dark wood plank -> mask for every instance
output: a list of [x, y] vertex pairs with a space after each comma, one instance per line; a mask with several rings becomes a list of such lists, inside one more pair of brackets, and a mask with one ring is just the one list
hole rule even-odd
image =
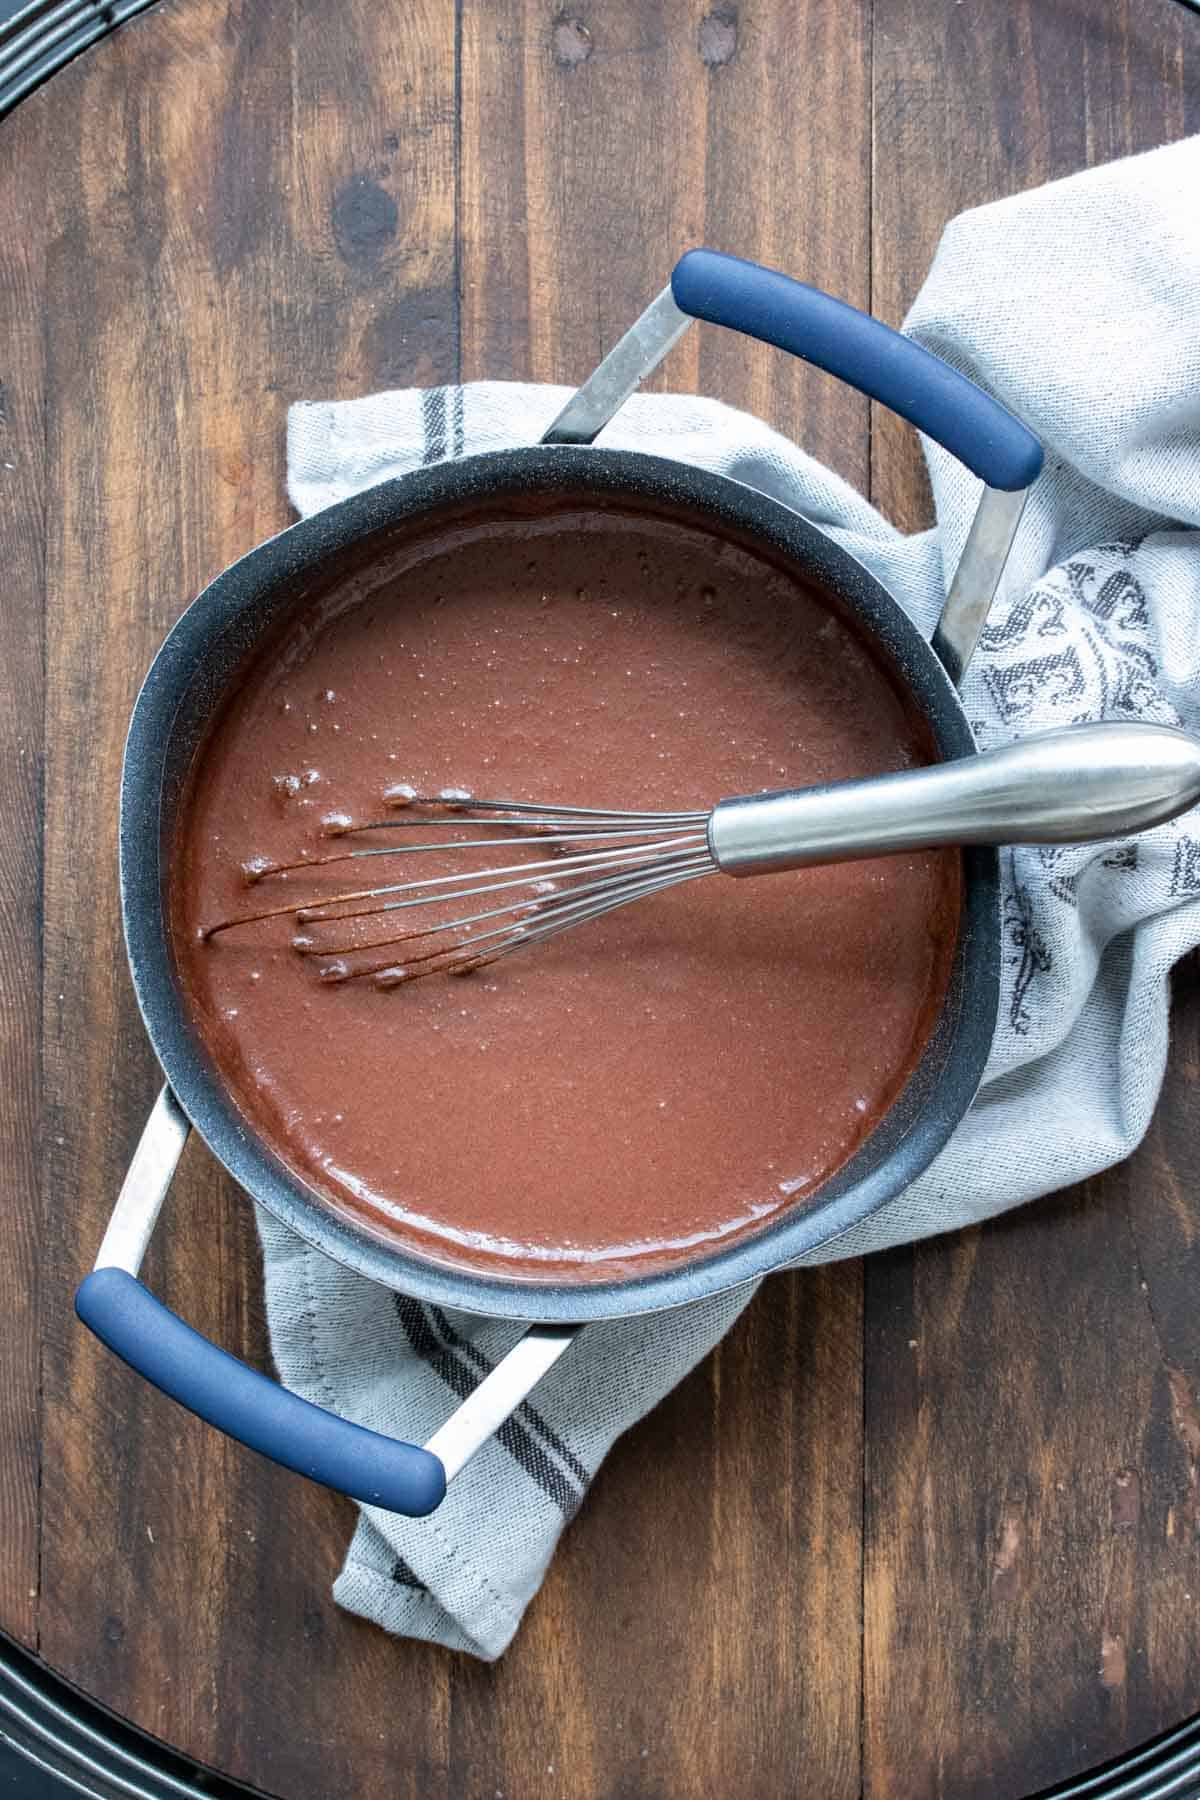
[[1144, 1152], [1124, 1172], [949, 1242], [892, 1254], [871, 1265], [868, 1279], [866, 1585], [866, 1792], [890, 1796], [1019, 1796], [1115, 1755], [1200, 1707], [1200, 1541], [1195, 1528], [1195, 1363], [1167, 1364], [1160, 1346], [1122, 1191], [1147, 1190]]
[[[1192, 1096], [1175, 1066], [1149, 1149], [1101, 1182], [970, 1235], [868, 1264], [864, 1786], [869, 1794], [983, 1796], [1007, 1800], [1114, 1754], [1200, 1706], [1195, 1657], [1197, 1545], [1188, 1528], [1195, 1365], [1176, 1253], [1200, 1231], [1200, 1203], [1188, 1189], [1182, 1125]], [[1049, 8], [1023, 3], [988, 13], [947, 0], [875, 0], [873, 310], [897, 325], [917, 293], [945, 222], [961, 209], [1174, 138], [1200, 123], [1200, 89], [1182, 58], [1195, 24], [1166, 3], [1126, 8], [1085, 0]], [[928, 522], [928, 491], [912, 432], [876, 408], [872, 441], [873, 498], [906, 529]], [[1178, 1357], [1173, 1364], [1154, 1325], [1159, 1303], [1171, 1312]], [[1144, 1288], [1138, 1257], [1164, 1247], [1154, 1267], [1162, 1299]], [[1194, 1033], [1191, 986], [1175, 1030]]]
[[21, 114], [0, 127], [0, 309], [6, 324], [0, 367], [0, 692], [0, 1164], [5, 1184], [0, 1216], [0, 1539], [0, 1627], [25, 1642], [37, 1641], [38, 1485], [40, 1431], [38, 1299], [39, 1290], [41, 1057], [41, 900], [43, 649], [44, 336], [41, 309], [44, 255], [42, 208], [43, 135], [41, 117]]
[[[156, 8], [72, 68], [29, 105], [54, 110], [53, 211], [46, 304], [56, 323], [50, 379], [49, 817], [46, 881], [47, 1107], [55, 1139], [47, 1191], [72, 1194], [46, 1236], [43, 1323], [47, 1372], [43, 1654], [91, 1692], [193, 1754], [287, 1795], [365, 1792], [436, 1795], [446, 1760], [446, 1661], [339, 1616], [328, 1593], [354, 1509], [228, 1445], [120, 1368], [79, 1330], [70, 1313], [70, 1288], [91, 1257], [157, 1081], [129, 990], [117, 934], [113, 826], [121, 743], [135, 686], [167, 626], [210, 574], [286, 521], [283, 438], [287, 400], [454, 376], [457, 354], [454, 267], [454, 16], [441, 6], [407, 9], [405, 34], [366, 0], [316, 9], [195, 0]], [[195, 1147], [173, 1192], [146, 1270], [153, 1288], [202, 1331], [265, 1365], [265, 1342], [249, 1211]], [[420, 1704], [396, 1708], [406, 1662]], [[92, 821], [95, 853], [79, 854], [81, 818]]]
[[1148, 1530], [1140, 1529], [1145, 1646], [1153, 1684], [1152, 1705], [1159, 1714], [1173, 1719], [1200, 1708], [1200, 1425], [1200, 1217], [1200, 1161], [1195, 1123], [1200, 1102], [1200, 958], [1193, 956], [1178, 968], [1174, 982], [1171, 1059], [1159, 1107], [1138, 1157], [1109, 1177], [1108, 1184], [1126, 1207], [1139, 1284], [1157, 1349], [1153, 1410], [1146, 1422], [1149, 1461], [1155, 1473], [1157, 1505]]
[[[864, 309], [870, 305], [870, 5], [867, 0], [833, 7], [806, 0], [801, 4], [695, 6], [696, 47], [708, 71], [703, 242], [785, 271]], [[746, 408], [863, 490], [868, 480], [867, 404], [855, 393], [794, 359], [717, 329], [700, 327], [692, 335], [699, 340], [698, 391]]]
[[[470, 1796], [857, 1793], [860, 1781], [862, 1404], [869, 1416], [865, 1780], [873, 1794], [1014, 1795], [1123, 1745], [1195, 1704], [1200, 1361], [1195, 1320], [1194, 1121], [1200, 1017], [1189, 972], [1175, 1069], [1146, 1150], [1119, 1176], [970, 1237], [885, 1258], [867, 1272], [869, 1387], [862, 1387], [863, 1275], [856, 1265], [773, 1281], [715, 1357], [613, 1452], [507, 1659], [494, 1670], [383, 1634], [336, 1612], [328, 1593], [353, 1510], [215, 1438], [114, 1365], [82, 1336], [68, 1311], [156, 1085], [118, 947], [111, 850], [120, 744], [136, 682], [167, 625], [208, 574], [282, 523], [285, 402], [464, 375], [578, 379], [625, 327], [687, 243], [706, 241], [778, 264], [861, 303], [900, 319], [947, 217], [961, 206], [1186, 129], [1178, 52], [1191, 23], [1169, 5], [979, 8], [875, 0], [874, 226], [869, 259], [869, 7], [632, 1], [600, 7], [426, 0], [397, 21], [361, 0], [290, 8], [274, 0], [169, 0], [68, 70], [3, 129], [21, 153], [53, 122], [42, 181], [8, 245], [6, 340], [36, 394], [41, 314], [48, 320], [47, 478], [10, 490], [22, 592], [40, 592], [43, 494], [48, 537], [44, 1197], [40, 1294], [25, 1204], [0, 1227], [16, 1307], [39, 1308], [46, 1395], [42, 1643], [48, 1661], [186, 1751], [296, 1800], [340, 1792]], [[698, 330], [657, 379], [749, 406], [915, 523], [923, 495], [904, 432], [876, 420], [870, 463], [864, 404], [773, 353]], [[219, 1341], [267, 1365], [251, 1217], [202, 1150], [191, 1151], [146, 1270], [155, 1289]], [[35, 1642], [22, 1599], [37, 1478], [29, 1384], [32, 1334], [3, 1321], [0, 1522], [19, 1544], [0, 1574], [0, 1622]], [[35, 1140], [29, 1087], [0, 1106], [28, 1173]], [[5, 1011], [1, 1053], [26, 1071], [33, 1037]], [[41, 652], [22, 642], [21, 706], [38, 708]], [[0, 763], [22, 810], [41, 781]], [[2, 934], [24, 914], [0, 886]]]
[[[538, 0], [464, 1], [462, 38], [462, 246], [464, 378], [581, 380], [663, 285], [678, 254], [699, 243], [759, 258], [865, 306], [868, 298], [868, 0], [835, 9], [817, 4], [730, 6], [695, 0], [549, 8]], [[705, 393], [763, 417], [860, 485], [866, 481], [865, 402], [795, 360], [708, 327], [688, 335], [648, 386]]]
[[808, 1793], [846, 1797], [859, 1794], [859, 1617], [858, 1540], [861, 1283], [857, 1265], [769, 1283], [713, 1356], [615, 1448], [567, 1535], [513, 1647], [493, 1669], [458, 1660], [453, 1674], [452, 1792], [466, 1800], [490, 1800], [493, 1795], [598, 1797]]
[[[925, 277], [945, 223], [960, 211], [1183, 136], [1200, 127], [1200, 82], [1196, 74], [1196, 21], [1171, 0], [1116, 4], [1108, 0], [1014, 0], [1002, 7], [984, 7], [959, 0], [874, 0], [872, 84], [872, 308], [889, 323], [899, 326]], [[874, 502], [904, 531], [930, 522], [928, 488], [914, 434], [885, 410], [873, 406], [871, 476]]]
[[[105, 1355], [75, 1324], [70, 1291], [92, 1256], [158, 1080], [133, 1004], [117, 930], [114, 824], [122, 739], [135, 689], [162, 634], [209, 572], [281, 522], [280, 460], [253, 354], [258, 339], [239, 292], [238, 263], [260, 223], [250, 212], [239, 247], [226, 236], [212, 249], [213, 181], [255, 192], [218, 137], [226, 106], [237, 105], [252, 66], [253, 19], [182, 7], [149, 13], [74, 66], [29, 104], [46, 108], [54, 139], [47, 305], [55, 324], [49, 364], [46, 949], [47, 1191], [74, 1196], [70, 1207], [49, 1207], [42, 1330], [46, 1356], [42, 1653], [79, 1684], [180, 1743], [213, 1749], [223, 1630], [246, 1546], [228, 1473], [237, 1459]], [[192, 1155], [146, 1266], [151, 1285], [195, 1324], [236, 1349], [238, 1229], [219, 1189]], [[79, 819], [93, 821], [94, 851], [80, 855]]]
[[[830, 1796], [858, 1793], [860, 1413], [860, 1272], [856, 1267], [775, 1281], [718, 1353], [618, 1448], [563, 1543], [522, 1632], [498, 1670], [455, 1669], [452, 1754], [466, 1794], [572, 1795], [782, 1793], [794, 1788], [801, 1743], [810, 1791]], [[551, 9], [533, 0], [466, 0], [462, 33], [462, 239], [464, 376], [580, 380], [658, 290], [680, 251], [702, 241], [780, 266], [867, 304], [867, 8], [615, 4]], [[866, 408], [859, 398], [777, 353], [701, 327], [671, 356], [654, 386], [706, 392], [759, 414], [861, 483], [866, 477]]]
[[[1193, 1372], [1200, 1366], [1200, 1312], [1196, 1300], [1200, 1270], [1200, 1141], [1195, 1126], [1200, 1094], [1200, 961], [1193, 955], [1177, 968], [1174, 983], [1170, 1064], [1160, 1103], [1140, 1155], [1121, 1172], [1121, 1184], [1165, 1365]], [[1194, 1522], [1200, 1528], [1200, 1508]]]

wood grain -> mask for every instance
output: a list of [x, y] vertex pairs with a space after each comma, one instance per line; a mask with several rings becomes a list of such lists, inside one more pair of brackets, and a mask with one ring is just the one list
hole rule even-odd
[[[158, 1080], [132, 1002], [117, 933], [113, 825], [120, 750], [134, 689], [165, 629], [208, 576], [287, 520], [282, 431], [289, 398], [454, 376], [457, 325], [441, 303], [454, 270], [454, 27], [443, 8], [409, 9], [414, 36], [406, 48], [367, 3], [294, 16], [236, 2], [157, 9], [65, 75], [56, 157], [84, 178], [62, 183], [51, 224], [46, 303], [56, 320], [51, 399], [49, 576], [57, 595], [104, 595], [104, 606], [62, 605], [50, 619], [46, 971], [46, 1106], [59, 1145], [47, 1171], [50, 1190], [80, 1195], [52, 1221], [45, 1253], [57, 1275], [43, 1310], [46, 1386], [41, 1645], [48, 1660], [167, 1739], [283, 1792], [432, 1791], [428, 1770], [444, 1765], [445, 1666], [422, 1671], [420, 1719], [395, 1719], [396, 1654], [385, 1638], [337, 1619], [328, 1590], [353, 1509], [217, 1439], [112, 1361], [76, 1327], [69, 1292], [90, 1258]], [[266, 1363], [249, 1214], [202, 1149], [192, 1148], [146, 1267], [153, 1289], [217, 1342]], [[78, 855], [79, 812], [97, 822], [97, 854]], [[352, 1667], [362, 1707], [347, 1733], [345, 1682]], [[250, 1674], [262, 1709], [243, 1703]], [[317, 1547], [298, 1571], [297, 1544]], [[368, 1702], [388, 1730], [366, 1726]]]
[[[857, 1266], [776, 1280], [762, 1292], [715, 1354], [613, 1451], [563, 1543], [517, 1641], [495, 1669], [457, 1661], [452, 1686], [454, 1793], [480, 1800], [494, 1795], [585, 1796], [819, 1793], [830, 1798], [859, 1794], [859, 1557], [861, 1285]], [[799, 1758], [817, 1785], [796, 1787]]]
[[[495, 1668], [387, 1636], [338, 1612], [328, 1595], [354, 1509], [218, 1439], [118, 1366], [79, 1331], [70, 1309], [157, 1084], [118, 943], [113, 841], [120, 752], [132, 694], [164, 630], [206, 578], [286, 521], [283, 434], [288, 401], [480, 377], [573, 381], [588, 371], [696, 241], [763, 258], [899, 322], [952, 212], [1200, 125], [1182, 51], [1192, 23], [1166, 0], [1017, 0], [1003, 9], [945, 0], [713, 0], [426, 0], [383, 12], [367, 0], [166, 0], [63, 72], [0, 129], [0, 382], [0, 532], [0, 1157], [10, 1184], [0, 1232], [0, 1623], [96, 1696], [193, 1755], [291, 1800], [379, 1794], [473, 1800], [728, 1794], [1013, 1800], [1200, 1707], [1200, 1221], [1194, 1129], [1200, 1082], [1200, 973], [1180, 972], [1172, 1073], [1146, 1145], [1121, 1172], [978, 1233], [770, 1282], [717, 1353], [612, 1452], [507, 1657]], [[697, 329], [655, 379], [754, 410], [914, 525], [926, 501], [912, 435], [821, 375], [716, 330]], [[268, 1367], [252, 1214], [201, 1147], [190, 1148], [146, 1269], [155, 1291], [230, 1350]]]
[[[1195, 21], [1170, 0], [1054, 0], [1014, 0], [986, 12], [975, 0], [874, 0], [872, 75], [872, 308], [886, 322], [899, 326], [921, 287], [946, 222], [961, 211], [1181, 137], [1200, 126]], [[877, 506], [903, 530], [921, 529], [932, 518], [928, 489], [914, 433], [882, 408], [872, 406], [871, 494]]]
[[[832, 10], [811, 0], [796, 5], [710, 6], [700, 0], [549, 7], [540, 0], [465, 0], [463, 12], [461, 233], [464, 379], [512, 378], [571, 383], [582, 379], [664, 284], [679, 253], [701, 243], [759, 258], [823, 285], [860, 306], [868, 305], [868, 10], [864, 0]], [[765, 417], [859, 484], [866, 480], [866, 410], [860, 397], [782, 354], [711, 328], [696, 328], [677, 348], [648, 386], [702, 392]]]
[[0, 1165], [5, 1186], [0, 1208], [0, 1489], [0, 1627], [27, 1643], [36, 1641], [40, 1427], [39, 1277], [41, 1086], [41, 868], [43, 755], [44, 483], [44, 339], [41, 314], [45, 241], [40, 225], [38, 192], [43, 164], [43, 120], [36, 115], [11, 121], [0, 138], [0, 310], [6, 321], [0, 364], [0, 542], [4, 547], [0, 600], [0, 981]]
[[[182, 1730], [184, 1743], [212, 1732], [224, 1617], [236, 1591], [241, 1534], [225, 1509], [234, 1457], [89, 1343], [71, 1315], [70, 1290], [90, 1259], [158, 1082], [120, 954], [115, 883], [115, 810], [123, 730], [137, 685], [162, 634], [220, 558], [281, 523], [278, 451], [264, 419], [251, 335], [231, 372], [240, 321], [238, 260], [262, 225], [252, 178], [242, 190], [247, 208], [236, 235], [206, 185], [231, 174], [212, 138], [222, 122], [234, 131], [253, 100], [251, 8], [224, 33], [186, 9], [114, 38], [108, 56], [72, 67], [70, 105], [54, 117], [57, 154], [78, 172], [52, 195], [46, 304], [56, 322], [48, 386], [48, 582], [65, 603], [48, 611], [45, 1056], [49, 1192], [74, 1196], [71, 1206], [50, 1207], [44, 1251], [56, 1278], [44, 1305], [45, 1384], [43, 1518], [42, 1653], [103, 1699], [118, 1695], [156, 1729]], [[151, 1286], [201, 1329], [236, 1349], [239, 1285], [220, 1278], [241, 1261], [238, 1225], [199, 1155], [192, 1155], [146, 1266]], [[224, 281], [214, 278], [202, 218], [216, 214]], [[93, 853], [80, 855], [79, 817], [90, 819]]]
[[[1196, 1347], [1177, 1271], [1182, 1238], [1196, 1231], [1196, 1203], [1165, 1154], [1149, 1151], [1085, 1189], [957, 1240], [876, 1259], [867, 1265], [864, 1792], [884, 1797], [1024, 1793], [1153, 1735], [1189, 1710], [1200, 1615], [1183, 1593], [1200, 1594], [1200, 1541], [1188, 1533], [1186, 1440], [1192, 1417]], [[957, 211], [1180, 136], [1200, 123], [1200, 82], [1183, 55], [1191, 23], [1173, 7], [1042, 6], [1018, 0], [981, 34], [979, 9], [949, 0], [876, 0], [874, 15], [873, 311], [898, 325], [918, 292], [945, 221]], [[873, 408], [872, 495], [906, 529], [928, 522], [928, 488], [912, 431]], [[1173, 1364], [1155, 1332], [1155, 1297], [1142, 1284], [1139, 1252], [1150, 1253], [1159, 1284], [1167, 1282], [1180, 1349]], [[1191, 1114], [1182, 1058], [1174, 1063], [1151, 1143]], [[1175, 1017], [1177, 1039], [1195, 1035], [1195, 977], [1182, 981]], [[1170, 1141], [1181, 1170], [1193, 1165], [1177, 1127]]]
[[[1200, 1542], [1189, 1514], [1194, 1449], [1188, 1449], [1194, 1354], [1170, 1366], [1161, 1349], [1122, 1188], [1139, 1182], [1145, 1151], [1125, 1171], [943, 1245], [887, 1255], [870, 1266], [867, 1353], [866, 1793], [905, 1797], [992, 1792], [1016, 1795], [1108, 1758], [1175, 1722], [1188, 1708], [1200, 1644], [1200, 1608], [1184, 1595], [1200, 1594]], [[1164, 1108], [1177, 1105], [1174, 1081]]]
[[[613, 1456], [571, 1532], [521, 1635], [499, 1671], [457, 1668], [453, 1685], [455, 1766], [482, 1770], [475, 1794], [735, 1793], [749, 1776], [764, 1793], [787, 1791], [801, 1741], [829, 1797], [858, 1793], [860, 1374], [860, 1275], [857, 1268], [776, 1282], [718, 1354]], [[692, 4], [549, 8], [529, 0], [468, 0], [462, 22], [461, 244], [464, 376], [570, 381], [584, 376], [659, 290], [681, 250], [704, 241], [793, 268], [866, 304], [866, 10], [842, 8], [835, 27], [824, 6], [718, 9]], [[751, 409], [788, 431], [802, 416], [815, 451], [861, 481], [866, 473], [866, 405], [781, 355], [713, 330], [696, 330], [666, 364], [655, 385], [693, 387]], [[793, 1723], [778, 1739], [734, 1726], [739, 1694], [768, 1692]], [[697, 1634], [694, 1623], [715, 1594], [749, 1627]], [[763, 138], [759, 121], [794, 91], [807, 94], [786, 132]], [[801, 1592], [779, 1579], [801, 1543], [811, 1547], [810, 1580]], [[648, 1689], [641, 1673], [658, 1662], [665, 1679]], [[696, 1732], [696, 1720], [720, 1716], [728, 1728]], [[807, 1447], [819, 1440], [830, 1449], [811, 1467]]]

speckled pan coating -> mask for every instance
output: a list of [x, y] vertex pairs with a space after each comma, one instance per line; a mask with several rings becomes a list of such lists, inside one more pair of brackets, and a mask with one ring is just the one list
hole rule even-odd
[[662, 458], [589, 448], [533, 447], [442, 463], [380, 485], [291, 527], [221, 573], [185, 612], [164, 643], [136, 701], [126, 748], [120, 807], [120, 877], [127, 949], [143, 1020], [167, 1078], [192, 1122], [230, 1173], [273, 1214], [336, 1260], [383, 1284], [447, 1306], [509, 1318], [577, 1321], [647, 1312], [679, 1305], [759, 1277], [841, 1234], [910, 1184], [939, 1152], [975, 1094], [990, 1048], [997, 1005], [1001, 954], [998, 857], [989, 849], [964, 854], [965, 892], [957, 956], [942, 1013], [911, 1081], [870, 1138], [817, 1195], [752, 1238], [656, 1274], [606, 1284], [550, 1286], [460, 1272], [404, 1252], [337, 1215], [284, 1167], [249, 1127], [217, 1077], [186, 1016], [175, 977], [165, 908], [166, 866], [179, 798], [193, 755], [232, 675], [283, 612], [319, 592], [337, 573], [382, 553], [429, 516], [520, 508], [541, 498], [595, 496], [599, 505], [633, 499], [663, 512], [681, 510], [786, 559], [798, 574], [835, 591], [905, 680], [945, 759], [971, 754], [976, 748], [958, 696], [932, 651], [877, 579], [813, 525], [776, 501], [735, 481]]

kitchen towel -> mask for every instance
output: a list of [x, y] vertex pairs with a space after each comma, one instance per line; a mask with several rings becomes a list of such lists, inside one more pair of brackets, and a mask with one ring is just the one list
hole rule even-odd
[[[1005, 580], [962, 691], [981, 745], [1081, 719], [1133, 717], [1200, 728], [1200, 138], [1189, 140], [967, 213], [950, 223], [905, 329], [994, 393], [1038, 432], [1048, 451]], [[1137, 839], [1103, 846], [1023, 848], [1003, 854], [1003, 994], [998, 1028], [980, 1097], [944, 1152], [919, 1182], [809, 1261], [848, 1257], [970, 1224], [1116, 1163], [1141, 1139], [1161, 1085], [1168, 1040], [1168, 971], [1200, 938], [1200, 818], [1192, 814]], [[608, 1447], [708, 1352], [752, 1298], [747, 1289], [671, 1313], [591, 1327], [424, 1521], [364, 1509], [334, 1592], [338, 1602], [390, 1629], [493, 1659], [504, 1650]], [[427, 1307], [346, 1272], [260, 1213], [271, 1343], [280, 1378], [301, 1394], [379, 1431], [422, 1442], [517, 1338], [517, 1327]], [[599, 440], [701, 465], [763, 490], [816, 521], [876, 574], [931, 633], [978, 497], [978, 483], [936, 446], [927, 446], [937, 527], [904, 538], [843, 482], [761, 422], [712, 401], [680, 396], [636, 396]], [[289, 494], [304, 515], [423, 463], [537, 440], [570, 390], [486, 382], [291, 408], [288, 441]]]

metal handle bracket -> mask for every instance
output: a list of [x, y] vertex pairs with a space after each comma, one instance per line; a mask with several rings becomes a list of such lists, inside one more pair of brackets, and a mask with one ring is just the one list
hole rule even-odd
[[1013, 542], [1028, 499], [1029, 488], [1012, 491], [994, 489], [985, 485], [932, 638], [932, 647], [956, 687], [960, 686], [983, 629], [1001, 582]]

